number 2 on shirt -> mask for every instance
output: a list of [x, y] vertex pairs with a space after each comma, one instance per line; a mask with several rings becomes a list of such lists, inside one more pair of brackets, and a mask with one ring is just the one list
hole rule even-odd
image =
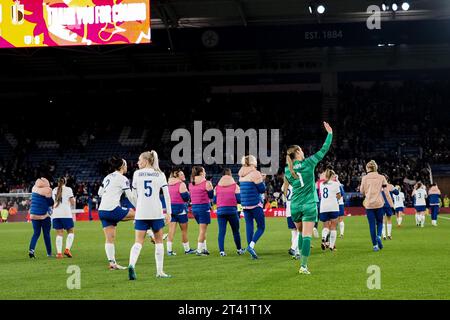
[[152, 189], [151, 185], [152, 181], [151, 180], [148, 180], [144, 181], [144, 189], [148, 190], [144, 193], [146, 197], [151, 197], [152, 193]]

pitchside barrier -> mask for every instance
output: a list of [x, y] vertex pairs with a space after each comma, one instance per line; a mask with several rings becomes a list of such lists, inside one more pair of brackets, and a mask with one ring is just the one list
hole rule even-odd
[[[29, 210], [31, 202], [31, 193], [9, 193], [7, 194], [0, 194], [0, 212], [4, 209], [8, 210], [8, 222], [24, 222], [29, 221]], [[91, 210], [91, 212], [85, 209], [73, 209], [72, 213], [73, 213], [74, 220], [79, 221], [99, 220], [97, 210]], [[269, 218], [286, 217], [286, 212], [285, 208], [272, 208], [270, 209], [264, 209], [265, 216]], [[345, 216], [360, 216], [365, 215], [365, 209], [362, 207], [345, 207]], [[444, 208], [440, 208], [440, 213], [450, 214], [450, 210], [449, 206]], [[410, 215], [415, 213], [414, 208], [405, 208], [405, 214]], [[216, 210], [211, 209], [211, 218], [217, 218]], [[194, 218], [191, 211], [189, 209], [188, 217], [192, 219]]]

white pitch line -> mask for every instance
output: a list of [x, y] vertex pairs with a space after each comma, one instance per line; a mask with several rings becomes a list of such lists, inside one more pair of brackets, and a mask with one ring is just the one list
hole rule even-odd
[[450, 220], [450, 218], [446, 217], [439, 217], [439, 219], [443, 219]]

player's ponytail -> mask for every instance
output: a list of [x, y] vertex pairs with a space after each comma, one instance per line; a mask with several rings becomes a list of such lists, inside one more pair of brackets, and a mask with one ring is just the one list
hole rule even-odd
[[58, 181], [57, 191], [55, 199], [55, 206], [53, 207], [57, 208], [62, 202], [62, 196], [63, 188], [66, 183], [66, 179], [64, 177], [60, 177]]
[[147, 160], [148, 164], [149, 165], [156, 171], [161, 172], [159, 165], [159, 160], [158, 155], [156, 151], [152, 150], [153, 151], [147, 151], [142, 153], [141, 156], [143, 158], [146, 160]]
[[325, 174], [325, 182], [327, 183], [335, 176], [335, 172], [331, 169], [326, 169]]
[[368, 173], [372, 172], [376, 172], [378, 171], [378, 167], [377, 163], [373, 160], [372, 160], [368, 162], [366, 166], [366, 170]]
[[195, 177], [200, 175], [204, 170], [204, 168], [200, 166], [195, 166], [193, 167], [192, 168], [191, 178], [191, 182], [194, 186], [195, 184]]
[[179, 176], [180, 171], [183, 171], [179, 168], [173, 168], [170, 173], [170, 178], [178, 178]]
[[295, 157], [296, 152], [300, 150], [300, 147], [296, 145], [292, 145], [294, 146], [290, 146], [287, 151], [286, 162], [288, 166], [289, 170], [294, 178], [297, 179], [299, 178], [293, 167], [293, 164]]

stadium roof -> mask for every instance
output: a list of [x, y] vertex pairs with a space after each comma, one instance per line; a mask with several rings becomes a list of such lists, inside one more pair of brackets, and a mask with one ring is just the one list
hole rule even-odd
[[[321, 1], [299, 0], [151, 0], [152, 18], [152, 28], [156, 29], [168, 27], [175, 28], [189, 28], [235, 26], [248, 26], [294, 24], [307, 24], [320, 22], [325, 23], [340, 23], [365, 21], [369, 15], [366, 9], [371, 5], [377, 5], [381, 7], [382, 2], [388, 4], [396, 2], [399, 6], [405, 1], [357, 0], [325, 0]], [[391, 11], [382, 12], [382, 18], [391, 20], [411, 20], [444, 19], [450, 18], [450, 2], [446, 0], [409, 0], [410, 7], [409, 11], [398, 10], [395, 14]], [[319, 17], [309, 12], [308, 5], [320, 2], [326, 6], [326, 12]]]

